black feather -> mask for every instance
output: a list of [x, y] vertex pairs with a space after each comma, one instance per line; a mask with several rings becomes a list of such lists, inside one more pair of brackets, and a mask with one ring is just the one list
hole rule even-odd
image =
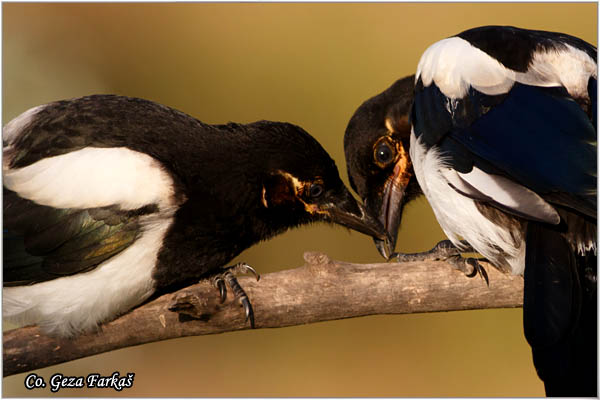
[[525, 290], [524, 301], [524, 327], [525, 335], [532, 349], [535, 366], [540, 378], [545, 382], [547, 396], [597, 396], [597, 319], [596, 258], [595, 254], [577, 255], [562, 233], [544, 224], [529, 222], [527, 236], [526, 267], [524, 277]]
[[19, 197], [16, 193], [4, 188], [4, 233], [3, 237], [4, 273], [3, 277], [5, 286], [15, 286], [46, 281], [59, 277], [89, 270], [116, 254], [124, 250], [135, 241], [139, 233], [139, 215], [109, 207], [98, 209], [58, 209], [39, 205], [29, 200]]

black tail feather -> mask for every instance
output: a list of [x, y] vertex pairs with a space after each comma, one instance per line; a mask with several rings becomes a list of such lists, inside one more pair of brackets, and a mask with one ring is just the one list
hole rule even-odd
[[596, 254], [579, 255], [568, 242], [563, 233], [544, 224], [531, 222], [528, 227], [526, 263], [525, 261], [524, 325], [525, 335], [532, 348], [534, 364], [539, 376], [544, 382], [547, 396], [597, 396], [597, 317]]

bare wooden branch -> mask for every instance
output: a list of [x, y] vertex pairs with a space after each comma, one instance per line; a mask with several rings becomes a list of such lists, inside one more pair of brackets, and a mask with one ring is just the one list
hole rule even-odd
[[[353, 264], [331, 260], [324, 254], [307, 252], [304, 256], [306, 264], [298, 268], [264, 275], [258, 283], [251, 277], [240, 277], [239, 281], [246, 291], [254, 307], [256, 328], [273, 328], [376, 314], [396, 314], [511, 307], [522, 306], [523, 281], [521, 277], [504, 274], [484, 263], [489, 276], [489, 288], [480, 277], [469, 278], [445, 262], [420, 262], [373, 264]], [[249, 329], [249, 324], [245, 322], [242, 309], [229, 298], [224, 304], [219, 303], [218, 291], [208, 282], [202, 282], [173, 293], [164, 295], [104, 325], [99, 333], [85, 334], [73, 339], [52, 338], [42, 334], [37, 327], [26, 327], [4, 332], [4, 376], [11, 375], [125, 347], [185, 336], [202, 335]]]

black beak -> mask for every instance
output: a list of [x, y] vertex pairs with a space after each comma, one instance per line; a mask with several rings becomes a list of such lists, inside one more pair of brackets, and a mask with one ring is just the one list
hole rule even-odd
[[[381, 197], [376, 202], [380, 204], [379, 215], [379, 222], [383, 225], [386, 232], [387, 240], [381, 240], [374, 238], [375, 245], [380, 253], [384, 258], [389, 259], [394, 251], [397, 239], [399, 225], [401, 220], [403, 206], [403, 199], [405, 191], [403, 186], [397, 183], [397, 176], [395, 173], [391, 178], [386, 181]], [[369, 209], [376, 209], [377, 205], [373, 208], [369, 207]]]
[[319, 207], [321, 211], [327, 216], [330, 221], [347, 227], [373, 237], [377, 241], [387, 241], [388, 239], [385, 230], [380, 222], [369, 214], [363, 206], [352, 196], [348, 190], [344, 188], [342, 192], [337, 194], [335, 200]]

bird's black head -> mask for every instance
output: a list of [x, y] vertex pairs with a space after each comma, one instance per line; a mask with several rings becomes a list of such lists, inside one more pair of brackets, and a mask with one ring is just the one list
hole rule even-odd
[[[260, 152], [253, 164], [260, 166], [259, 185], [260, 216], [269, 221], [268, 227], [278, 227], [278, 231], [302, 224], [321, 221], [336, 223], [361, 232], [381, 240], [385, 235], [383, 228], [376, 218], [372, 217], [352, 195], [341, 180], [335, 163], [319, 143], [300, 127], [287, 123], [261, 121], [247, 125], [252, 141], [252, 147]], [[269, 236], [277, 232], [264, 233]]]
[[419, 194], [420, 190], [415, 178], [409, 154], [411, 128], [409, 118], [413, 97], [414, 75], [399, 80], [383, 92], [366, 101], [359, 107], [351, 118], [346, 129], [344, 144], [347, 167], [351, 185], [363, 200], [368, 211], [377, 216], [388, 234], [387, 241], [375, 240], [378, 249], [384, 257], [389, 258], [394, 249], [404, 203]]

